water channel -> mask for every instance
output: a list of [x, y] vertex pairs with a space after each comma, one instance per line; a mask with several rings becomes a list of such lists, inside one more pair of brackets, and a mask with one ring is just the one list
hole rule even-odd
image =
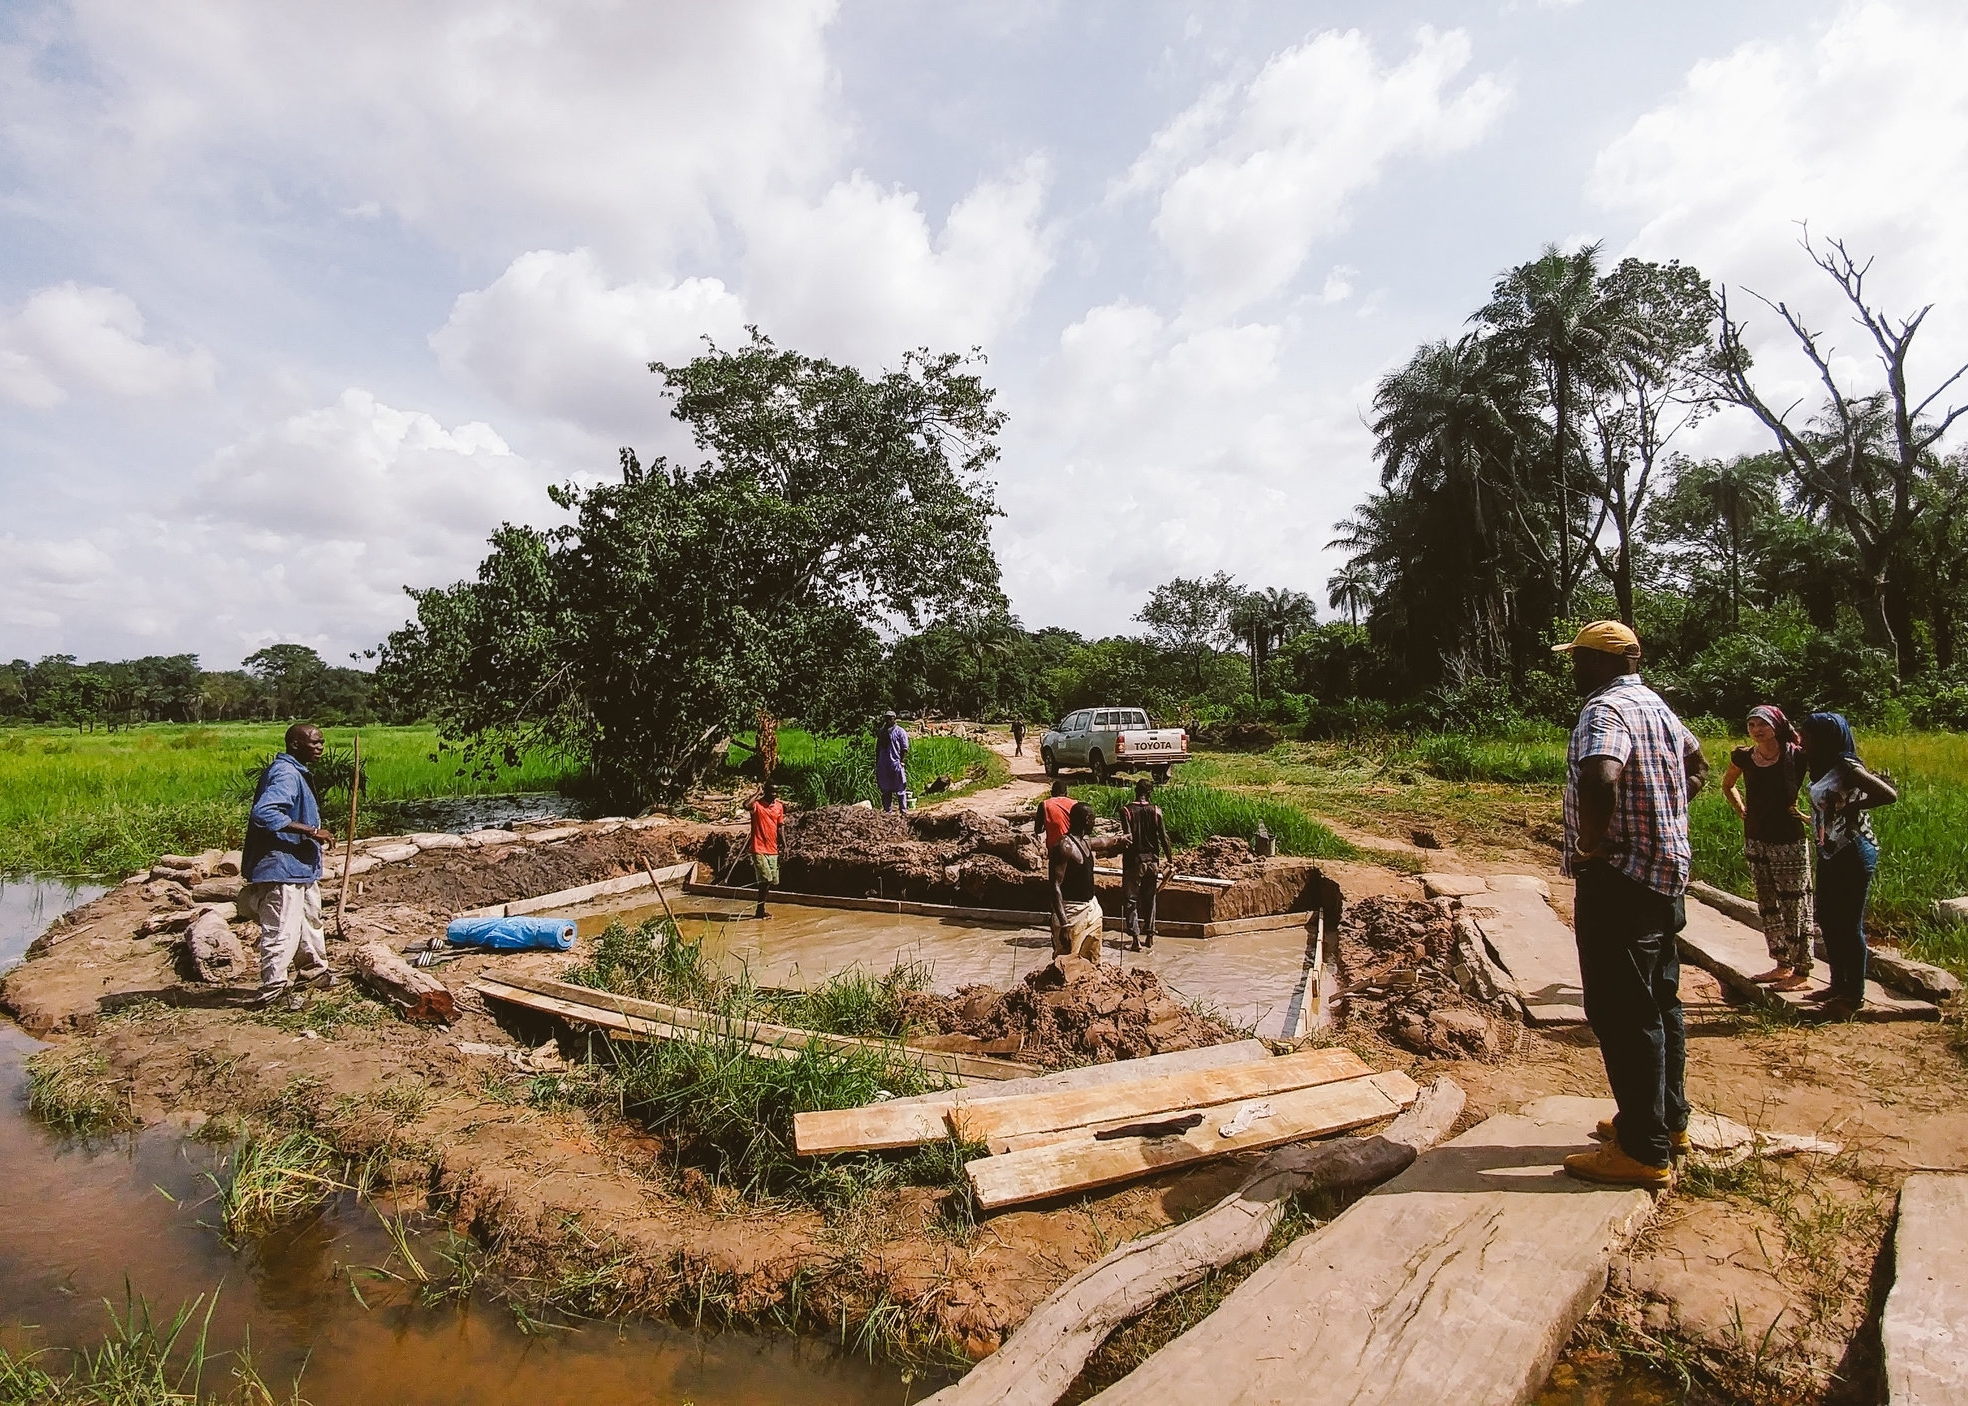
[[[811, 1406], [907, 1402], [912, 1392], [896, 1369], [841, 1355], [821, 1342], [735, 1333], [699, 1334], [668, 1324], [593, 1322], [524, 1332], [511, 1312], [489, 1301], [422, 1307], [408, 1285], [367, 1274], [369, 1265], [403, 1269], [375, 1210], [347, 1198], [282, 1233], [235, 1250], [218, 1233], [210, 1180], [217, 1154], [166, 1129], [89, 1142], [59, 1137], [26, 1114], [24, 1061], [39, 1045], [16, 1028], [0, 1022], [0, 1343], [9, 1348], [94, 1345], [110, 1325], [105, 1300], [121, 1310], [128, 1288], [167, 1321], [179, 1304], [219, 1290], [211, 1342], [225, 1351], [249, 1342], [261, 1375], [279, 1391], [299, 1376], [301, 1395], [320, 1406], [354, 1403], [446, 1404], [627, 1403], [784, 1403]], [[34, 936], [61, 912], [100, 893], [100, 887], [29, 881], [0, 886], [0, 968], [17, 962]], [[427, 1236], [414, 1252], [435, 1268], [443, 1236]]]

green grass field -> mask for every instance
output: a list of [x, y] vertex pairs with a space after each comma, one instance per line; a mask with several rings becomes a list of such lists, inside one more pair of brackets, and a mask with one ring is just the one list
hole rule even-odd
[[[282, 747], [282, 724], [224, 724], [212, 726], [153, 725], [86, 734], [55, 728], [0, 728], [0, 873], [112, 874], [143, 867], [159, 853], [237, 846], [242, 840], [249, 768]], [[487, 779], [466, 775], [453, 755], [439, 755], [436, 733], [430, 726], [372, 727], [361, 728], [365, 777], [365, 802], [555, 789], [567, 770], [541, 757]], [[330, 748], [348, 746], [353, 729], [327, 729]]]
[[[874, 782], [872, 745], [868, 739], [817, 736], [799, 728], [781, 727], [777, 734], [778, 757], [775, 778], [790, 803], [806, 808], [866, 801], [878, 804], [881, 798]], [[928, 735], [912, 738], [906, 770], [911, 790], [919, 797], [926, 796], [930, 784], [941, 775], [954, 781], [948, 796], [1001, 784], [1009, 777], [1009, 768], [1001, 755], [966, 738]], [[726, 764], [742, 767], [750, 760], [754, 734], [747, 732], [736, 735]]]

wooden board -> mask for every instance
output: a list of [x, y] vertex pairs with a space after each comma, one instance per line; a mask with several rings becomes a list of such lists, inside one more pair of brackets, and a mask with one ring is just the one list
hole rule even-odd
[[493, 978], [511, 987], [587, 1007], [714, 1034], [736, 1036], [757, 1044], [802, 1048], [815, 1042], [833, 1049], [877, 1049], [900, 1052], [925, 1068], [966, 1078], [1005, 1079], [1025, 1077], [1039, 1072], [1033, 1066], [999, 1058], [919, 1049], [906, 1043], [829, 1034], [753, 1020], [735, 1020], [712, 1013], [656, 1002], [646, 1001], [542, 978], [513, 973]]
[[[461, 913], [456, 916], [469, 918], [518, 916], [547, 912], [560, 908], [572, 907], [599, 898], [631, 892], [652, 886], [651, 870], [641, 872], [503, 904], [495, 904]], [[686, 862], [653, 871], [655, 884], [665, 884], [686, 879], [694, 872], [695, 862]]]
[[802, 1155], [899, 1148], [942, 1139], [949, 1134], [945, 1116], [955, 1107], [1033, 1093], [1102, 1088], [1175, 1072], [1220, 1068], [1271, 1059], [1270, 1052], [1260, 1040], [1245, 1041], [1087, 1066], [1033, 1078], [979, 1084], [955, 1090], [903, 1097], [859, 1108], [795, 1114], [795, 1148]]
[[1462, 898], [1462, 909], [1476, 924], [1525, 1007], [1527, 1018], [1536, 1025], [1585, 1023], [1582, 982], [1573, 932], [1536, 890], [1525, 888], [1492, 889]]
[[1542, 1388], [1565, 1340], [1606, 1286], [1611, 1257], [1652, 1211], [1646, 1191], [1598, 1186], [1571, 1178], [1561, 1168], [1564, 1154], [1590, 1149], [1593, 1123], [1615, 1111], [1611, 1101], [1547, 1097], [1512, 1115], [1498, 1115], [1420, 1158], [1413, 1166], [1259, 1268], [1209, 1316], [1095, 1399], [1102, 1406], [1162, 1406], [1182, 1402], [1243, 1406], [1288, 1401], [1308, 1406], [1407, 1406], [1425, 1403], [1517, 1406]]
[[1968, 1401], [1968, 1216], [1968, 1176], [1918, 1173], [1907, 1176], [1901, 1191], [1895, 1241], [1895, 1279], [1884, 1308], [1880, 1328], [1890, 1406], [1957, 1406]]
[[[1739, 997], [1758, 1004], [1784, 1006], [1802, 1015], [1814, 1012], [1816, 1004], [1805, 999], [1809, 994], [1827, 988], [1828, 966], [1816, 962], [1809, 986], [1788, 992], [1773, 992], [1749, 979], [1772, 965], [1762, 931], [1735, 920], [1703, 902], [1685, 904], [1687, 923], [1677, 942], [1683, 959], [1705, 969]], [[1857, 1016], [1860, 1021], [1938, 1020], [1939, 1008], [1927, 1001], [1896, 995], [1873, 981], [1866, 982], [1866, 1003]]]
[[[598, 1027], [629, 1039], [703, 1039], [706, 1033], [696, 1029], [609, 1011], [510, 986], [493, 978], [480, 977], [472, 984], [482, 995], [544, 1013]], [[799, 1048], [754, 1043], [750, 1053], [763, 1057], [787, 1059], [798, 1058]]]
[[1349, 1050], [1337, 1047], [1311, 1050], [1258, 1063], [1213, 1070], [1174, 1073], [1106, 1088], [1040, 1093], [970, 1105], [951, 1113], [953, 1130], [970, 1139], [989, 1142], [1025, 1134], [1161, 1116], [1236, 1099], [1252, 1099], [1371, 1074], [1373, 1069]]
[[1338, 1133], [1392, 1117], [1414, 1100], [1420, 1090], [1407, 1075], [1392, 1071], [1265, 1096], [1272, 1112], [1233, 1136], [1221, 1136], [1220, 1129], [1251, 1099], [1213, 1105], [1200, 1125], [1176, 1136], [1098, 1140], [1093, 1137], [968, 1161], [966, 1170], [979, 1206], [988, 1210], [1094, 1189], [1228, 1154]]

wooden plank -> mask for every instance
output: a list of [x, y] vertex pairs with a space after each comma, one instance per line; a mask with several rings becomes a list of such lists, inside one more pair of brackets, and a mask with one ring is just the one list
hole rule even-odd
[[753, 1020], [739, 1020], [689, 1008], [648, 1001], [518, 973], [508, 973], [496, 978], [509, 986], [591, 1007], [722, 1035], [732, 1035], [755, 1043], [802, 1048], [815, 1042], [837, 1050], [869, 1049], [899, 1052], [926, 1068], [967, 1078], [1006, 1079], [1025, 1077], [1038, 1072], [1035, 1066], [992, 1057], [920, 1049], [903, 1042], [861, 1038], [818, 1032]]
[[1968, 1400], [1968, 1288], [1968, 1176], [1915, 1173], [1907, 1177], [1901, 1189], [1894, 1243], [1895, 1277], [1885, 1305], [1880, 1328], [1890, 1406], [1958, 1406]]
[[[1784, 1008], [1806, 1016], [1814, 1012], [1816, 1003], [1805, 1000], [1812, 993], [1826, 989], [1829, 968], [1823, 963], [1815, 964], [1809, 985], [1791, 992], [1775, 992], [1749, 979], [1772, 965], [1762, 931], [1731, 919], [1716, 909], [1699, 902], [1685, 905], [1687, 922], [1677, 942], [1683, 959], [1707, 970], [1735, 994], [1751, 1003]], [[1859, 1021], [1938, 1020], [1939, 1008], [1932, 1003], [1891, 993], [1875, 981], [1866, 982], [1866, 1003], [1856, 1017]]]
[[[490, 978], [480, 977], [472, 984], [480, 993], [491, 998], [608, 1030], [619, 1037], [644, 1040], [653, 1039], [700, 1040], [712, 1037], [709, 1032], [612, 1012], [518, 988]], [[750, 1052], [762, 1058], [796, 1059], [801, 1052], [798, 1048], [753, 1043]]]
[[1342, 1132], [1394, 1116], [1417, 1097], [1419, 1087], [1407, 1075], [1394, 1071], [1267, 1095], [1271, 1113], [1230, 1137], [1220, 1131], [1250, 1099], [1213, 1105], [1201, 1124], [1179, 1135], [1152, 1138], [1086, 1139], [968, 1161], [965, 1167], [980, 1208], [990, 1210], [1098, 1188], [1228, 1154]]
[[1547, 1097], [1512, 1115], [1498, 1115], [1420, 1158], [1413, 1166], [1259, 1268], [1209, 1316], [1095, 1399], [1102, 1406], [1163, 1406], [1176, 1401], [1242, 1406], [1289, 1401], [1307, 1406], [1410, 1406], [1416, 1403], [1481, 1403], [1485, 1406], [1518, 1406], [1541, 1390], [1567, 1337], [1605, 1288], [1612, 1255], [1652, 1212], [1646, 1191], [1598, 1186], [1564, 1174], [1562, 1156], [1592, 1148], [1592, 1125], [1615, 1110], [1611, 1101]]
[[951, 1114], [954, 1129], [969, 1139], [988, 1142], [1024, 1134], [1155, 1117], [1238, 1099], [1251, 1099], [1370, 1074], [1374, 1071], [1350, 1050], [1332, 1047], [1216, 1070], [1173, 1073], [1108, 1088], [1034, 1094], [970, 1105]]
[[978, 1084], [954, 1090], [902, 1097], [859, 1108], [795, 1114], [795, 1147], [801, 1154], [812, 1155], [847, 1151], [892, 1149], [940, 1140], [949, 1134], [945, 1116], [954, 1107], [1032, 1093], [1102, 1088], [1180, 1071], [1224, 1068], [1231, 1065], [1269, 1060], [1272, 1056], [1261, 1040], [1243, 1041], [1081, 1067], [1027, 1079]]
[[483, 907], [458, 914], [459, 917], [507, 917], [548, 912], [557, 908], [572, 907], [602, 897], [611, 896], [687, 878], [695, 871], [694, 860], [653, 871], [654, 881], [649, 870], [525, 899]]
[[1506, 888], [1463, 897], [1462, 909], [1475, 922], [1523, 1002], [1528, 1020], [1536, 1024], [1581, 1024], [1585, 1022], [1582, 982], [1573, 932], [1541, 894], [1527, 888]]

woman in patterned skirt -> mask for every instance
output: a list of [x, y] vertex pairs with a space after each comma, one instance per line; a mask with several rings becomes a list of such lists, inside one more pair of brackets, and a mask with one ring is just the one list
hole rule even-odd
[[1806, 986], [1812, 969], [1810, 841], [1797, 800], [1806, 769], [1800, 738], [1778, 707], [1766, 705], [1750, 710], [1747, 726], [1752, 745], [1734, 749], [1723, 782], [1723, 793], [1744, 824], [1745, 857], [1754, 880], [1760, 917], [1774, 967], [1753, 979], [1782, 992]]

